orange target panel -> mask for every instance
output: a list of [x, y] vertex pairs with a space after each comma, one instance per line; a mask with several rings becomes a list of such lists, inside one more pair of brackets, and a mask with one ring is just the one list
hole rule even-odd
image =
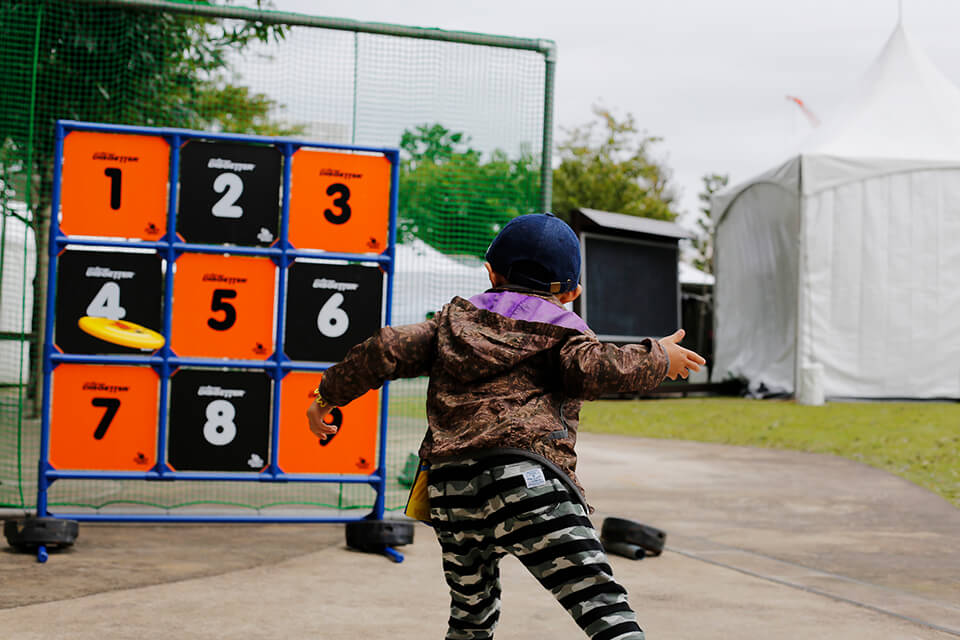
[[285, 473], [339, 474], [372, 474], [376, 468], [376, 451], [378, 428], [379, 391], [371, 391], [343, 407], [333, 408], [326, 421], [339, 425], [337, 433], [321, 442], [309, 429], [305, 411], [314, 400], [312, 393], [321, 378], [320, 372], [291, 372], [282, 379], [278, 453], [278, 465]]
[[61, 203], [61, 231], [67, 235], [101, 236], [157, 240], [165, 233], [169, 169], [169, 145], [163, 138], [153, 136], [73, 131], [64, 138]]
[[267, 359], [274, 350], [274, 304], [276, 268], [270, 258], [200, 254], [183, 254], [176, 262], [174, 280], [171, 333], [171, 347], [177, 355], [189, 357], [218, 357], [240, 359]]
[[389, 219], [389, 199], [391, 179], [391, 166], [387, 157], [376, 155], [362, 155], [300, 149], [293, 154], [290, 203], [289, 240], [296, 248], [351, 253], [382, 253], [387, 247]]
[[149, 367], [112, 365], [62, 364], [53, 371], [49, 461], [55, 469], [86, 470], [149, 471], [156, 463], [159, 375]]

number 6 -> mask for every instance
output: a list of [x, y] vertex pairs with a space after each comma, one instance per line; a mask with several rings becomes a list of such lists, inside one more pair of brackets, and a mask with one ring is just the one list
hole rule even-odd
[[349, 327], [349, 316], [340, 306], [344, 299], [343, 293], [336, 292], [325, 302], [320, 311], [317, 318], [317, 325], [320, 333], [326, 337], [332, 338], [336, 338], [345, 334]]

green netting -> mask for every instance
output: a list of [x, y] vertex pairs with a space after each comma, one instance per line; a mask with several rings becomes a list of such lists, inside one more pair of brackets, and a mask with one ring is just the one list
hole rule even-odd
[[[402, 147], [399, 240], [393, 323], [417, 322], [455, 295], [470, 295], [485, 288], [481, 254], [500, 226], [514, 215], [540, 210], [544, 199], [541, 178], [550, 125], [548, 43], [255, 12], [207, 5], [157, 0], [90, 2], [58, 0], [0, 1], [0, 194], [3, 282], [0, 315], [0, 507], [29, 508], [35, 500], [39, 433], [37, 373], [46, 275], [45, 248], [53, 175], [53, 122], [59, 118], [115, 123], [290, 136], [327, 142]], [[220, 509], [274, 513], [320, 506], [347, 510], [372, 504], [372, 491], [363, 485], [282, 484], [207, 482], [58, 481], [50, 489], [51, 510], [96, 509], [108, 511]], [[408, 491], [398, 480], [423, 435], [425, 380], [411, 380], [391, 386], [386, 508], [401, 507]]]

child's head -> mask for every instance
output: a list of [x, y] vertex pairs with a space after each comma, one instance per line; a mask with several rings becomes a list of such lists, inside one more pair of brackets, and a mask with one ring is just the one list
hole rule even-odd
[[492, 242], [486, 253], [487, 266], [493, 286], [512, 284], [553, 294], [565, 302], [575, 299], [581, 291], [579, 284], [581, 261], [579, 242], [573, 230], [563, 221], [549, 213], [523, 215], [509, 221]]

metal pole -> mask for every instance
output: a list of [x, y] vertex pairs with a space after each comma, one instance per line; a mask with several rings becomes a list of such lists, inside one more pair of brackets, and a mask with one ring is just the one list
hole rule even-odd
[[553, 111], [555, 76], [557, 49], [554, 43], [547, 41], [543, 42], [549, 42], [549, 46], [543, 51], [545, 60], [545, 76], [544, 99], [542, 156], [541, 175], [541, 211], [547, 212], [552, 210], [552, 155], [553, 133]]
[[244, 20], [266, 24], [280, 24], [292, 26], [302, 26], [394, 36], [536, 51], [546, 53], [555, 46], [550, 40], [510, 37], [460, 31], [455, 31], [372, 22], [365, 22], [341, 18], [321, 17], [295, 13], [219, 5], [189, 4], [168, 0], [75, 0], [81, 2], [103, 6], [123, 7], [135, 10], [165, 11], [173, 13]]

